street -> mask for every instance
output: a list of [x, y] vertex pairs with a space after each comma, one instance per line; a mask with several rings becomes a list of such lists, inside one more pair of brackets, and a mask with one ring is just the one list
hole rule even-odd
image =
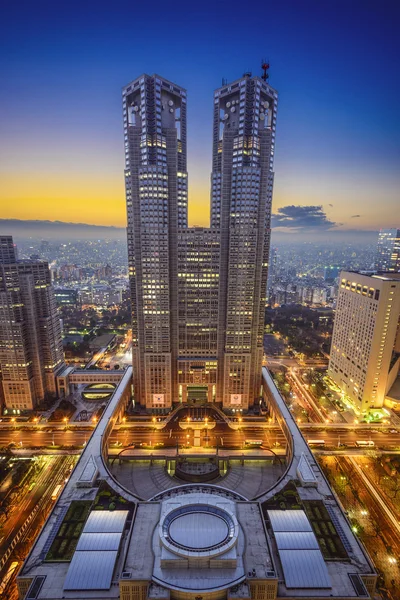
[[[321, 427], [307, 427], [307, 424], [300, 425], [306, 440], [313, 439], [324, 440], [327, 447], [354, 446], [356, 441], [362, 440], [374, 442], [375, 448], [392, 449], [400, 448], [400, 433], [391, 433], [386, 430], [367, 429], [360, 424], [349, 429], [345, 429], [339, 425], [327, 428]], [[17, 447], [66, 446], [81, 446], [87, 442], [92, 432], [88, 431], [64, 428], [51, 431], [37, 430], [32, 431], [24, 430], [0, 430], [0, 447], [5, 447], [12, 443]], [[186, 444], [188, 434], [191, 442], [193, 438], [193, 430], [182, 430], [177, 422], [168, 423], [164, 429], [158, 430], [149, 423], [145, 427], [127, 423], [114, 429], [110, 437], [110, 444], [118, 442], [124, 445], [135, 443], [163, 443], [173, 445], [177, 443]], [[232, 429], [225, 423], [217, 423], [215, 427], [209, 431], [209, 445], [241, 445], [247, 439], [263, 440], [265, 444], [272, 447], [277, 442], [282, 445], [286, 444], [285, 437], [278, 426], [262, 427], [256, 425], [244, 428], [239, 431]]]
[[[17, 492], [13, 495], [11, 503], [7, 507], [1, 533], [0, 548], [0, 574], [2, 577], [13, 560], [23, 560], [28, 552], [32, 542], [52, 507], [54, 503], [51, 497], [57, 484], [64, 484], [67, 472], [76, 464], [77, 456], [43, 456], [35, 458], [35, 465], [29, 478], [21, 489], [16, 488]], [[12, 598], [14, 593], [13, 584], [16, 575], [16, 571], [7, 585], [7, 598]]]

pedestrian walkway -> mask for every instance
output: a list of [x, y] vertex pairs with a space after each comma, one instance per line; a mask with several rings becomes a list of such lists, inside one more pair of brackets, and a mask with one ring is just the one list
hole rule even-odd
[[[126, 488], [140, 498], [148, 499], [167, 489], [189, 483], [176, 477], [169, 476], [162, 460], [146, 460], [137, 460], [133, 462], [123, 462], [119, 464], [117, 460], [110, 466], [110, 470], [114, 477]], [[217, 478], [210, 483], [236, 492], [250, 499], [264, 492], [273, 486], [283, 473], [285, 465], [259, 460], [246, 461], [242, 465], [242, 458], [231, 461], [226, 475]]]

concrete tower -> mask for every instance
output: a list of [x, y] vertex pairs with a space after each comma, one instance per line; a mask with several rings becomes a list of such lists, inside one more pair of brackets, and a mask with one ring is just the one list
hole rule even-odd
[[6, 408], [16, 411], [32, 410], [46, 395], [55, 396], [57, 392], [56, 385], [56, 376], [65, 366], [63, 355], [60, 321], [58, 315], [47, 262], [29, 260], [25, 261], [17, 261], [12, 236], [0, 236], [0, 366], [2, 374], [2, 383]]
[[266, 291], [270, 237], [270, 225], [273, 179], [273, 166], [277, 102], [277, 93], [262, 78], [246, 76], [217, 90], [214, 96], [213, 160], [211, 218], [212, 226], [220, 229], [221, 244], [218, 333], [218, 389], [224, 408], [248, 409], [260, 395]]
[[372, 409], [382, 407], [385, 401], [385, 397], [394, 381], [399, 369], [399, 337], [396, 346], [396, 336], [399, 325], [400, 303], [400, 274], [389, 273], [381, 275], [342, 271], [340, 275], [340, 284], [332, 340], [328, 373], [357, 410], [364, 413]]
[[136, 400], [147, 408], [166, 409], [179, 402], [217, 402], [227, 408], [247, 410], [260, 395], [264, 316], [269, 247], [277, 94], [262, 78], [247, 76], [216, 91], [214, 97], [214, 130], [211, 219], [211, 228], [187, 228], [186, 119], [186, 91], [156, 75], [142, 75], [123, 89], [126, 168], [125, 172], [128, 222], [128, 245], [132, 306], [134, 383]]
[[186, 93], [184, 89], [156, 75], [152, 76], [142, 75], [123, 89], [124, 132], [125, 138], [125, 171], [128, 227], [128, 249], [132, 308], [134, 385], [135, 395], [148, 408], [168, 408], [177, 398], [176, 366], [178, 346], [177, 253], [177, 241], [178, 227], [187, 227], [186, 119]]

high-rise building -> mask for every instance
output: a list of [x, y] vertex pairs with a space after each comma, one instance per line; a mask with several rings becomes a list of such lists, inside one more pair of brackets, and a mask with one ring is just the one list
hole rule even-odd
[[340, 284], [336, 310], [328, 373], [359, 412], [365, 412], [374, 408], [382, 407], [388, 390], [394, 378], [391, 370], [399, 361], [393, 361], [394, 349], [398, 327], [400, 310], [400, 275], [392, 274], [381, 275], [342, 271], [340, 275]]
[[7, 409], [16, 411], [31, 410], [47, 395], [53, 396], [57, 394], [56, 381], [57, 373], [65, 366], [62, 347], [61, 328], [50, 278], [50, 271], [46, 262], [27, 260], [17, 260], [11, 236], [0, 236], [0, 364], [5, 405]]
[[213, 160], [211, 202], [211, 228], [187, 228], [188, 180], [186, 166], [186, 93], [184, 89], [156, 75], [143, 75], [124, 88], [123, 95], [126, 164], [125, 169], [128, 224], [128, 249], [132, 306], [134, 384], [136, 401], [149, 408], [169, 408], [175, 403], [189, 401], [214, 401], [228, 408], [247, 410], [260, 394], [264, 318], [270, 230], [277, 94], [264, 79], [247, 74], [240, 79], [217, 90], [214, 95]]
[[400, 229], [381, 229], [379, 233], [377, 247], [376, 263], [375, 267], [377, 271], [386, 272], [400, 272]]

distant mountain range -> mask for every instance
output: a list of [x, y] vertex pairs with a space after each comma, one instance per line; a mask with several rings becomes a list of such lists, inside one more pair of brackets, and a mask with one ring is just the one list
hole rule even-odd
[[71, 240], [84, 239], [126, 239], [126, 228], [110, 226], [103, 226], [80, 223], [74, 223], [58, 221], [38, 220], [0, 219], [0, 234], [5, 235], [12, 235], [16, 240], [30, 238], [52, 240], [63, 240], [67, 239]]
[[[84, 239], [101, 239], [126, 240], [126, 229], [122, 227], [93, 225], [82, 223], [74, 223], [58, 221], [36, 220], [0, 219], [0, 234], [13, 236], [16, 242], [31, 238], [35, 239], [56, 240], [60, 241]], [[306, 241], [334, 243], [352, 242], [363, 243], [376, 243], [377, 232], [353, 229], [345, 230], [336, 228], [324, 230], [310, 227], [303, 231], [282, 230], [281, 226], [278, 230], [273, 230], [272, 243], [294, 243]]]

